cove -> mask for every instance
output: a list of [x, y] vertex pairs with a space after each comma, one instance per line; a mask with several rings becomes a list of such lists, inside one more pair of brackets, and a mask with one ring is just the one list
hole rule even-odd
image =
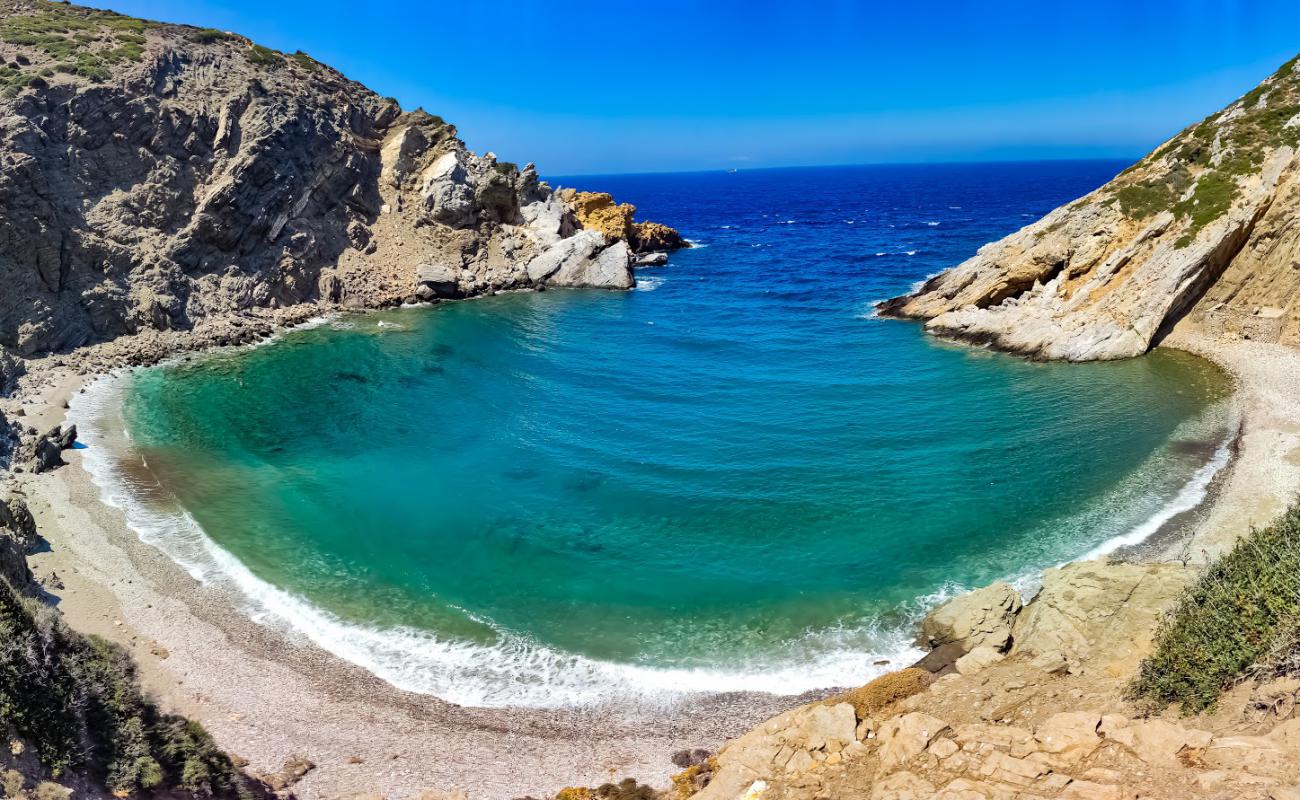
[[1227, 381], [1216, 367], [1172, 350], [1120, 362], [1077, 365], [1035, 363], [927, 338], [915, 324], [873, 319], [870, 302], [895, 293], [1114, 175], [1112, 162], [822, 169], [581, 179], [580, 188], [610, 190], [698, 241], [662, 269], [641, 271], [635, 292], [552, 291], [330, 319], [256, 348], [218, 353], [133, 373], [101, 389], [83, 415], [96, 469], [140, 532], [206, 580], [228, 582], [251, 613], [357, 661], [399, 686], [475, 705], [561, 705], [640, 694], [744, 690], [787, 692], [861, 683], [910, 654], [915, 616], [936, 596], [1076, 558], [1161, 517], [1225, 450]]

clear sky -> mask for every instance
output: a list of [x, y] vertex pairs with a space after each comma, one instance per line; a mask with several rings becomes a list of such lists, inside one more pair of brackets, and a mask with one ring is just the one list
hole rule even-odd
[[1137, 157], [1189, 123], [1227, 104], [1300, 50], [1300, 0], [987, 0], [914, 2], [672, 0], [660, 3], [575, 0], [380, 0], [89, 0], [122, 13], [237, 31], [275, 49], [304, 51], [410, 108], [421, 106], [455, 123], [471, 148], [517, 162], [535, 161], [545, 175], [795, 165], [1075, 157]]

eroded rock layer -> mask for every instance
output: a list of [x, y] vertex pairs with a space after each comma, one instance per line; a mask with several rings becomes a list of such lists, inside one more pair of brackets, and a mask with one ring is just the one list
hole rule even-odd
[[1216, 334], [1300, 344], [1300, 166], [1300, 76], [1294, 58], [1242, 99], [1184, 131], [1101, 188], [1005, 238], [985, 246], [972, 258], [928, 281], [913, 294], [881, 303], [885, 315], [927, 320], [928, 331], [1034, 357], [1083, 361], [1131, 357], [1147, 351], [1161, 332], [1183, 318]]

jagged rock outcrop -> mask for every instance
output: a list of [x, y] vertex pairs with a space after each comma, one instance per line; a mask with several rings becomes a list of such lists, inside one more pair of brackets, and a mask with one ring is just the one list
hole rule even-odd
[[28, 565], [23, 545], [16, 536], [7, 529], [0, 528], [0, 577], [16, 590], [25, 591], [33, 583], [33, 577]]
[[535, 172], [468, 151], [450, 124], [423, 111], [404, 112], [394, 100], [381, 97], [304, 54], [283, 55], [232, 34], [137, 20], [108, 12], [33, 0], [9, 0], [0, 23], [5, 61], [0, 80], [0, 282], [0, 392], [22, 371], [14, 358], [59, 351], [144, 330], [188, 330], [210, 316], [309, 303], [362, 307], [548, 285], [626, 288], [634, 284], [629, 246], [593, 230], [579, 243], [566, 243], [583, 228], [570, 208]]
[[75, 444], [77, 434], [76, 425], [66, 427], [56, 426], [45, 434], [33, 436], [19, 454], [19, 467], [30, 473], [39, 473], [48, 471], [64, 464], [61, 453]]
[[[650, 256], [690, 247], [689, 243], [673, 228], [654, 222], [634, 222], [635, 206], [627, 203], [618, 204], [609, 193], [581, 192], [571, 189], [561, 189], [559, 193], [560, 198], [574, 209], [578, 221], [584, 228], [601, 232], [607, 239], [625, 241], [634, 253]], [[646, 258], [643, 263], [654, 264], [663, 263], [656, 258]]]
[[1300, 231], [1300, 76], [1294, 59], [1237, 102], [1178, 135], [1101, 188], [1005, 238], [982, 248], [973, 258], [927, 281], [916, 293], [881, 303], [882, 314], [926, 320], [927, 332], [982, 343], [1026, 356], [1079, 361], [1122, 358], [1145, 353], [1159, 333], [1183, 318], [1216, 334], [1300, 344], [1300, 271], [1296, 254]]
[[33, 518], [25, 503], [20, 498], [13, 497], [0, 501], [0, 576], [19, 592], [26, 592], [34, 581], [25, 556], [34, 551], [41, 541]]

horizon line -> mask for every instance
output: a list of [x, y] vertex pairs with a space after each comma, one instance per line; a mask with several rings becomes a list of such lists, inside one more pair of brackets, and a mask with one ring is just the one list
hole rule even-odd
[[553, 176], [541, 174], [542, 180], [553, 180], [573, 178], [707, 174], [738, 172], [753, 172], [807, 169], [831, 169], [859, 167], [959, 166], [964, 165], [1023, 164], [1073, 162], [1098, 162], [1109, 161], [1135, 163], [1146, 155], [1136, 157], [1118, 156], [1039, 158], [1011, 158], [965, 159], [922, 161], [894, 161], [821, 164], [800, 164], [754, 167], [720, 167], [703, 169], [661, 170], [644, 170], [624, 172], [591, 172], [558, 174]]

